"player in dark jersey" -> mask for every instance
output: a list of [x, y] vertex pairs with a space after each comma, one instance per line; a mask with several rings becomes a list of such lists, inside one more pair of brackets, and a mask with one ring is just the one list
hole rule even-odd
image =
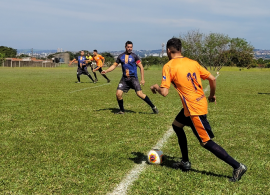
[[[122, 99], [123, 92], [128, 92], [130, 88], [131, 89], [135, 89], [137, 96], [144, 100], [152, 109], [155, 114], [157, 114], [158, 110], [153, 104], [147, 95], [143, 94], [142, 91], [140, 84], [144, 85], [145, 84], [144, 75], [144, 69], [141, 62], [139, 58], [136, 54], [132, 53], [133, 45], [132, 41], [127, 41], [125, 45], [125, 47], [126, 51], [118, 56], [118, 57], [115, 63], [108, 69], [101, 72], [103, 74], [105, 74], [112, 71], [117, 67], [120, 62], [122, 66], [123, 75], [118, 86], [116, 94], [117, 100], [120, 108], [120, 112], [117, 113], [120, 114], [124, 114], [123, 97]], [[139, 82], [137, 74], [137, 66], [140, 68], [141, 72], [141, 82]]]
[[81, 56], [78, 56], [78, 58], [74, 58], [70, 63], [69, 66], [75, 61], [77, 60], [78, 62], [77, 76], [78, 82], [76, 83], [80, 83], [80, 75], [83, 74], [87, 75], [93, 82], [94, 83], [96, 83], [91, 76], [88, 71], [87, 68], [86, 64], [88, 61], [84, 55], [84, 51], [81, 51]]

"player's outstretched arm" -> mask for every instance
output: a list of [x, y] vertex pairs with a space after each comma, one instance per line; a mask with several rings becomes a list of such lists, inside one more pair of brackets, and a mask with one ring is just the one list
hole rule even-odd
[[70, 67], [71, 65], [76, 59], [73, 59], [69, 64]]
[[104, 70], [100, 73], [102, 74], [105, 74], [114, 70], [118, 65], [116, 62], [106, 70]]
[[211, 75], [206, 79], [209, 81], [210, 89], [210, 94], [208, 98], [209, 102], [215, 102], [216, 104], [216, 98], [215, 94], [216, 88], [216, 78], [212, 75]]
[[141, 62], [136, 65], [140, 68], [141, 76], [141, 82], [140, 82], [143, 86], [145, 84], [144, 75], [144, 69], [142, 63]]
[[167, 88], [161, 87], [160, 88], [158, 84], [156, 84], [150, 87], [150, 88], [153, 93], [154, 94], [158, 93], [157, 92], [161, 95], [165, 97], [168, 95], [169, 91], [169, 89]]

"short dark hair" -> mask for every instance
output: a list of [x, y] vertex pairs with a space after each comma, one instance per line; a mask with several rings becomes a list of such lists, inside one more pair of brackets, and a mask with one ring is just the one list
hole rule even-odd
[[166, 46], [168, 50], [169, 48], [172, 53], [181, 52], [182, 46], [181, 40], [178, 38], [172, 38], [169, 40], [168, 41]]
[[95, 52], [97, 52], [97, 50], [92, 50]]
[[132, 44], [132, 45], [134, 44], [130, 41], [128, 41], [125, 43], [125, 47], [127, 47], [128, 44]]

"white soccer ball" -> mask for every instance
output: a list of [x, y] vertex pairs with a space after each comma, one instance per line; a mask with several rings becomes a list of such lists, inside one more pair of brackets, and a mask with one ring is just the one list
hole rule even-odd
[[157, 165], [162, 163], [163, 159], [163, 152], [161, 150], [157, 149], [153, 149], [149, 151], [148, 156], [148, 163], [153, 164], [157, 164]]

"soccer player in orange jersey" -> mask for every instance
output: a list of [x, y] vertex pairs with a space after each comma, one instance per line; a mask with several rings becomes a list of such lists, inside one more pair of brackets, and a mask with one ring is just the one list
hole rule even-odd
[[176, 117], [172, 125], [175, 132], [178, 138], [178, 141], [182, 155], [182, 160], [180, 162], [172, 164], [174, 168], [180, 168], [183, 170], [187, 170], [191, 169], [191, 164], [189, 161], [187, 143], [186, 135], [183, 129], [184, 126], [190, 126], [193, 132], [203, 147], [211, 152], [216, 156], [234, 168], [233, 177], [229, 180], [233, 182], [240, 180], [242, 175], [247, 171], [247, 167], [234, 159], [220, 146], [213, 141], [214, 135], [211, 129], [211, 127], [207, 119], [208, 108], [207, 99], [205, 96], [202, 85], [201, 79], [209, 81], [210, 89], [210, 95], [208, 98], [209, 102], [216, 102], [215, 89], [216, 91], [216, 81], [214, 76], [196, 62], [181, 55], [181, 39], [173, 38], [167, 42], [167, 53], [170, 60], [163, 68], [162, 78], [162, 82], [160, 86], [156, 84], [150, 87], [154, 94], [158, 93], [165, 97], [169, 92], [171, 82], [179, 94], [184, 108], [180, 112]]
[[[93, 59], [91, 59], [95, 61], [97, 66], [92, 70], [95, 77], [95, 82], [98, 81], [95, 71], [99, 71], [100, 73], [104, 70], [102, 70], [102, 66], [103, 66], [105, 62], [105, 58], [101, 55], [97, 53], [97, 50], [93, 50]], [[102, 74], [102, 76], [106, 79], [107, 79], [108, 84], [110, 81], [106, 75]]]

